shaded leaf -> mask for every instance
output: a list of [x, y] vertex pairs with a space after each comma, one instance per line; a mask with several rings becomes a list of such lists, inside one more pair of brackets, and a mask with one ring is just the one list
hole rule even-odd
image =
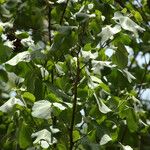
[[126, 113], [127, 123], [128, 127], [131, 132], [136, 132], [138, 129], [139, 128], [138, 123], [138, 119], [135, 113], [136, 113], [132, 108], [128, 108], [130, 109], [127, 109]]
[[8, 77], [7, 72], [0, 68], [0, 80], [5, 81], [3, 82], [7, 82], [8, 81]]
[[32, 142], [30, 131], [30, 127], [23, 121], [21, 125], [20, 123], [19, 133], [18, 137], [19, 143], [20, 148], [24, 149], [32, 145], [32, 144], [31, 140]]
[[122, 68], [126, 68], [128, 63], [128, 54], [124, 46], [125, 45], [119, 44], [117, 49], [115, 53], [113, 54], [112, 59], [113, 63], [114, 63], [120, 67]]

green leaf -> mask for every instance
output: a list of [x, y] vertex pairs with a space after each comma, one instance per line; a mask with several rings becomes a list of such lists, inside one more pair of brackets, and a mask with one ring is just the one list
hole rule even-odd
[[28, 101], [33, 102], [31, 103], [35, 102], [35, 96], [33, 94], [29, 92], [25, 92], [23, 95], [23, 98]]
[[131, 37], [127, 34], [120, 32], [113, 41], [113, 42], [116, 46], [118, 43], [121, 43], [125, 45], [130, 45], [131, 43]]
[[30, 132], [31, 128], [23, 121], [20, 125], [18, 138], [19, 142], [19, 144], [20, 148], [25, 149], [30, 146], [32, 145], [31, 133]]
[[54, 38], [54, 42], [51, 47], [51, 50], [54, 51], [58, 51], [60, 49], [63, 44], [65, 37], [61, 34], [56, 34]]
[[35, 102], [32, 108], [32, 116], [35, 117], [45, 119], [50, 119], [51, 117], [52, 109], [51, 105], [52, 105], [49, 101], [45, 100], [41, 100], [36, 102]]
[[62, 101], [60, 97], [56, 97], [58, 96], [56, 95], [55, 94], [51, 92], [52, 93], [48, 94], [48, 99], [49, 99], [53, 102], [61, 102]]
[[130, 108], [126, 110], [126, 114], [127, 122], [128, 127], [131, 132], [136, 132], [137, 131], [139, 127], [138, 122], [138, 118], [137, 118], [135, 110], [132, 108]]
[[80, 135], [79, 131], [75, 130], [73, 132], [73, 140], [74, 142], [80, 139]]
[[100, 82], [100, 87], [105, 91], [109, 93], [110, 93], [110, 91], [109, 86], [108, 86], [102, 82], [101, 84]]
[[57, 144], [57, 149], [60, 150], [67, 150], [64, 144]]
[[12, 50], [8, 47], [4, 45], [4, 44], [0, 42], [0, 64], [3, 63], [8, 60], [12, 53]]
[[140, 23], [144, 20], [143, 19], [141, 15], [138, 11], [134, 11], [133, 16], [134, 14], [135, 19]]
[[91, 43], [87, 43], [84, 47], [84, 51], [88, 51], [92, 50]]
[[124, 46], [125, 45], [119, 44], [117, 49], [115, 53], [113, 54], [112, 59], [113, 63], [114, 63], [120, 67], [121, 68], [126, 68], [128, 63], [128, 54]]
[[0, 4], [2, 4], [7, 0], [0, 0]]
[[0, 36], [2, 34], [4, 29], [3, 30], [3, 26], [0, 25]]
[[71, 96], [67, 95], [67, 93], [65, 93], [61, 90], [55, 86], [51, 84], [47, 83], [45, 83], [51, 92], [55, 94], [56, 96], [60, 97], [66, 101], [70, 101], [70, 97]]
[[8, 81], [8, 77], [7, 72], [0, 68], [0, 80], [6, 82]]
[[29, 36], [30, 35], [26, 32], [17, 32], [15, 33], [17, 38], [22, 39], [28, 38]]

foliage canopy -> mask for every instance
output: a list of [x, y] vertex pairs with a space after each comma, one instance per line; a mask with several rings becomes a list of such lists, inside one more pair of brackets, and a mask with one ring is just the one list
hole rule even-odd
[[120, 149], [127, 150], [146, 150], [150, 149], [149, 143], [150, 137], [150, 113], [146, 103], [141, 98], [142, 91], [149, 88], [150, 82], [150, 63], [149, 54], [150, 32], [149, 24], [150, 18], [150, 1], [148, 0], [87, 0], [38, 0], [34, 1], [30, 0], [0, 0], [0, 104], [0, 144], [2, 150], [17, 150], [22, 149], [31, 150], [40, 149], [73, 150], [108, 150], [106, 149], [116, 150]]

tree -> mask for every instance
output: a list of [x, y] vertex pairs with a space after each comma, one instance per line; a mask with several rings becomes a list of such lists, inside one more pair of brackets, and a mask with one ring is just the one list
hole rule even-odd
[[[140, 150], [146, 150], [150, 148], [148, 140], [150, 139], [149, 128], [150, 116], [148, 105], [141, 98], [142, 91], [149, 88], [150, 81], [149, 66], [150, 68], [149, 50], [150, 33], [149, 22], [149, 1], [144, 0], [140, 1], [136, 0], [123, 1], [119, 0], [63, 0], [51, 1], [47, 0], [43, 1], [19, 0], [14, 1], [8, 0], [0, 0], [0, 65], [0, 130], [0, 144], [2, 150], [34, 149], [79, 150], [86, 150], [109, 149], [116, 150], [120, 149], [127, 150], [135, 149]], [[140, 55], [145, 62], [139, 60]], [[141, 66], [139, 62], [143, 62]]]

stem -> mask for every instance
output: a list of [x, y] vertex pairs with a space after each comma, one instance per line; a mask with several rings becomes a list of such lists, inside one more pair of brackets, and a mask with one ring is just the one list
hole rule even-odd
[[51, 6], [49, 4], [48, 11], [48, 28], [49, 42], [51, 46]]
[[70, 136], [69, 134], [70, 138], [70, 150], [72, 150], [74, 145], [73, 138], [73, 131], [75, 120], [76, 114], [77, 100], [77, 90], [79, 79], [80, 74], [80, 70], [79, 55], [79, 51], [77, 54], [77, 66], [76, 73], [76, 77], [74, 85], [74, 93], [73, 106], [72, 115], [70, 129]]
[[63, 10], [62, 15], [60, 19], [60, 25], [62, 25], [62, 24], [66, 10], [69, 0], [67, 0]]
[[[53, 44], [52, 43], [51, 28], [52, 30], [51, 23], [51, 13], [52, 9], [50, 4], [49, 3], [48, 10], [48, 33], [49, 41], [49, 45]], [[51, 73], [51, 82], [53, 85], [54, 79], [54, 72], [52, 68]], [[56, 119], [55, 115], [52, 119], [52, 126], [55, 126], [56, 124]], [[53, 143], [53, 134], [51, 134], [51, 143]], [[56, 146], [55, 143], [53, 147], [55, 150]]]
[[[51, 15], [51, 11], [52, 9], [50, 4], [49, 3], [48, 10], [48, 28], [49, 42], [50, 46], [52, 43], [51, 28], [52, 30], [51, 23], [51, 18], [52, 20]], [[54, 72], [52, 68], [51, 73], [51, 82], [53, 85], [54, 81]]]

